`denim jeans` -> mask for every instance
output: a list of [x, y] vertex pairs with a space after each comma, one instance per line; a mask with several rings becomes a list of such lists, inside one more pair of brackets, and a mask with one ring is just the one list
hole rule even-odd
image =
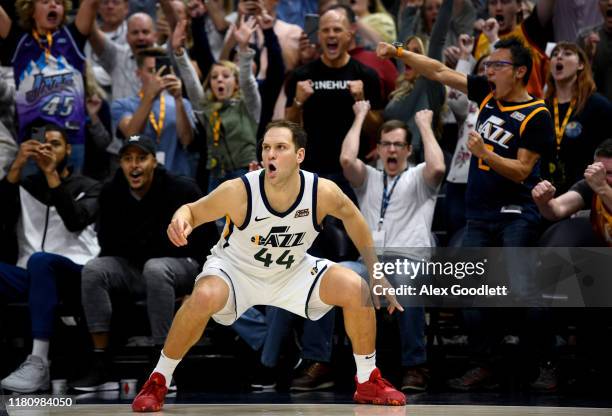
[[[547, 312], [539, 308], [503, 308], [474, 308], [462, 310], [462, 314], [468, 333], [470, 353], [478, 366], [489, 362], [503, 336], [509, 332], [521, 334], [522, 349], [525, 350], [531, 347], [531, 358], [548, 355], [553, 341], [545, 329], [550, 319]], [[531, 251], [514, 249], [518, 247], [530, 247], [535, 245], [539, 234], [539, 224], [511, 215], [508, 220], [495, 222], [468, 220], [463, 242], [463, 247], [507, 247], [503, 250], [510, 282], [511, 292], [521, 300], [537, 301], [535, 266], [535, 258], [530, 257]]]
[[79, 306], [80, 292], [80, 280], [82, 265], [76, 264], [66, 257], [50, 253], [38, 252], [31, 255], [27, 264], [27, 269], [5, 264], [0, 264], [0, 295], [9, 301], [19, 301], [28, 299], [31, 318], [32, 336], [38, 339], [49, 339], [52, 334], [55, 312], [60, 298], [64, 299], [65, 303], [70, 304], [75, 307]]
[[463, 247], [506, 247], [503, 251], [506, 262], [512, 294], [519, 299], [532, 299], [536, 294], [535, 257], [530, 257], [533, 253], [529, 250], [521, 249], [517, 250], [516, 247], [533, 247], [537, 241], [539, 234], [539, 225], [519, 217], [503, 221], [495, 222], [468, 220], [463, 242]]
[[[424, 364], [427, 360], [425, 340], [425, 313], [423, 307], [405, 307], [403, 312], [398, 312], [398, 322], [400, 335], [401, 353], [401, 365], [407, 367], [411, 367]], [[341, 262], [340, 265], [349, 268], [361, 276], [365, 281], [369, 278], [366, 266], [362, 261], [348, 261], [346, 262]]]
[[[330, 362], [332, 353], [333, 345], [332, 340], [335, 322], [335, 312], [334, 308], [317, 321], [304, 320], [303, 334], [301, 338], [302, 348], [301, 358], [314, 361], [323, 362]], [[276, 367], [283, 343], [287, 337], [293, 321], [297, 316], [283, 309], [269, 306], [266, 309], [266, 319], [269, 331], [263, 346], [261, 358], [261, 363], [267, 367]]]

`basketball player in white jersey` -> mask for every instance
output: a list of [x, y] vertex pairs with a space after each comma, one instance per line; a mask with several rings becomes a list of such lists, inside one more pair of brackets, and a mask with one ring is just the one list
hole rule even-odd
[[[156, 368], [132, 403], [133, 411], [160, 411], [175, 367], [188, 351], [200, 338], [210, 317], [222, 325], [230, 325], [246, 310], [255, 304], [276, 306], [313, 320], [319, 319], [334, 306], [342, 306], [346, 330], [351, 341], [357, 369], [355, 402], [385, 405], [405, 405], [405, 396], [384, 379], [375, 365], [375, 349], [376, 327], [374, 308], [368, 305], [368, 286], [356, 273], [325, 259], [316, 258], [306, 253], [315, 239], [325, 216], [332, 215], [342, 220], [349, 235], [371, 271], [377, 259], [373, 249], [373, 240], [367, 223], [355, 205], [334, 183], [299, 168], [305, 156], [306, 134], [300, 126], [287, 120], [269, 123], [263, 140], [262, 155], [264, 169], [251, 172], [239, 178], [225, 182], [207, 196], [193, 203], [182, 206], [175, 214], [168, 228], [168, 235], [173, 244], [180, 247], [189, 243], [187, 239], [193, 228], [226, 215], [226, 226], [222, 237], [213, 249], [196, 281], [192, 294], [176, 314]], [[390, 297], [388, 310], [403, 310], [394, 297]]]

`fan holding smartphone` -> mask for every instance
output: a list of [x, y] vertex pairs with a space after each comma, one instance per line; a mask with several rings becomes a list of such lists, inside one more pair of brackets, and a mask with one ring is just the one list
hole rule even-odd
[[133, 135], [144, 134], [157, 140], [157, 161], [164, 164], [167, 170], [175, 174], [194, 176], [185, 148], [193, 141], [193, 128], [192, 109], [191, 105], [187, 100], [182, 98], [182, 84], [179, 78], [173, 72], [170, 60], [164, 48], [147, 48], [140, 51], [136, 56], [137, 68], [137, 75], [143, 85], [138, 95], [115, 100], [112, 105], [111, 110], [113, 121], [125, 139]]

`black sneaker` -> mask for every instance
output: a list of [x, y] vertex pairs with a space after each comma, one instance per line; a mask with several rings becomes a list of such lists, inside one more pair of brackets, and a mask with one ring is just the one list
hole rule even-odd
[[411, 367], [406, 369], [402, 378], [402, 382], [400, 390], [405, 392], [408, 391], [425, 391], [428, 386], [429, 373], [427, 369], [423, 367]]
[[483, 389], [495, 389], [499, 387], [499, 385], [494, 379], [493, 373], [490, 369], [483, 367], [477, 367], [467, 371], [465, 374], [458, 378], [452, 379], [448, 381], [448, 386], [453, 389], [463, 391], [471, 391]]
[[93, 363], [86, 375], [70, 383], [69, 386], [75, 390], [89, 392], [106, 391], [119, 390], [119, 383], [116, 381], [111, 381], [111, 378], [108, 373], [107, 366], [101, 358], [95, 357]]
[[253, 390], [262, 391], [269, 391], [274, 390], [277, 384], [276, 379], [276, 373], [275, 368], [268, 367], [261, 364], [259, 364], [255, 370], [254, 376], [250, 386]]
[[290, 388], [291, 391], [308, 391], [324, 389], [331, 387], [335, 384], [331, 367], [329, 364], [321, 362], [311, 362], [306, 364], [299, 376], [292, 381]]

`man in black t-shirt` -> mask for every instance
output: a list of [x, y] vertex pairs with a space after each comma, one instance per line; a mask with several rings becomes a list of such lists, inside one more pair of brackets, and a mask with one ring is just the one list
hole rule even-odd
[[[308, 136], [305, 160], [301, 167], [333, 181], [356, 202], [354, 193], [343, 175], [339, 160], [343, 139], [351, 127], [354, 117], [352, 106], [357, 100], [369, 100], [372, 110], [368, 112], [364, 128], [365, 136], [373, 137], [382, 121], [380, 113], [382, 107], [379, 77], [374, 70], [351, 58], [348, 50], [355, 35], [353, 25], [356, 16], [350, 7], [337, 5], [329, 8], [321, 14], [319, 26], [319, 40], [322, 50], [320, 58], [295, 70], [289, 77], [285, 86], [287, 98], [286, 118], [302, 125]], [[305, 321], [304, 328], [302, 358], [306, 361], [300, 375], [292, 381], [291, 389], [301, 391], [330, 387], [333, 383], [333, 374], [327, 364], [331, 359], [334, 315], [331, 311], [318, 321]], [[356, 252], [341, 225], [326, 220], [324, 231], [314, 244], [311, 252], [337, 261], [354, 259]], [[273, 322], [269, 330], [271, 339], [267, 339], [262, 356], [265, 365], [268, 350], [267, 346], [279, 341], [278, 336], [287, 313], [280, 310], [268, 310], [269, 321]], [[367, 149], [364, 142], [362, 149]]]
[[341, 144], [352, 123], [354, 117], [352, 107], [354, 102], [360, 100], [369, 100], [372, 108], [366, 120], [366, 132], [375, 131], [382, 120], [375, 111], [381, 109], [381, 94], [379, 90], [379, 79], [375, 71], [351, 58], [348, 52], [354, 33], [351, 24], [353, 13], [351, 9], [343, 6], [332, 6], [320, 16], [319, 39], [323, 54], [320, 58], [295, 70], [288, 80], [286, 86], [287, 101], [286, 118], [292, 121], [303, 124], [309, 139], [303, 168], [329, 177], [340, 185], [344, 180], [339, 160]]

